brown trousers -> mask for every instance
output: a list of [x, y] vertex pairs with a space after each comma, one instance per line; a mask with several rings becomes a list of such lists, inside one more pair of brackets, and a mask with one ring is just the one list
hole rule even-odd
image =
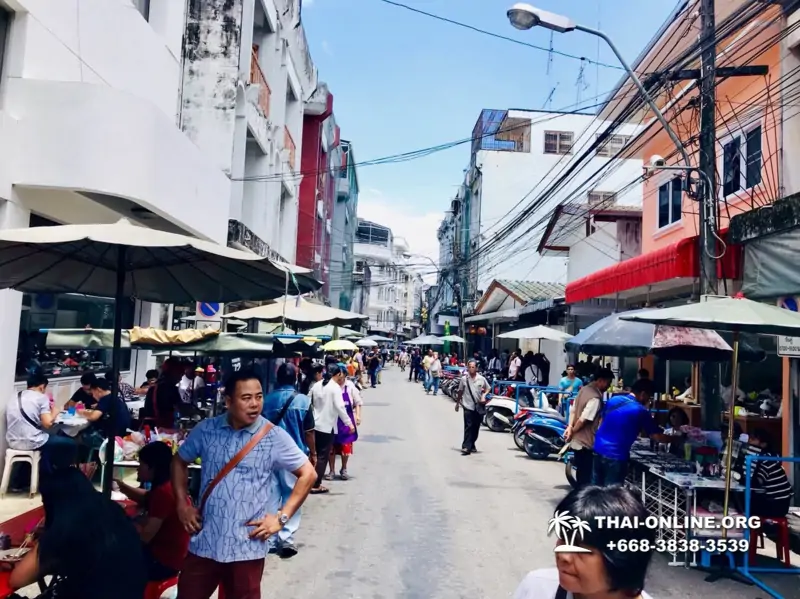
[[217, 588], [220, 587], [219, 599], [261, 599], [261, 581], [263, 573], [265, 560], [261, 559], [246, 561], [222, 563], [188, 553], [179, 577], [178, 588], [178, 599], [209, 599]]

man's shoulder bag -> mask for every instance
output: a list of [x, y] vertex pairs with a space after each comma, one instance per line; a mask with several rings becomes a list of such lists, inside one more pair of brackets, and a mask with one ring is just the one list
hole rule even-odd
[[41, 424], [35, 422], [25, 411], [23, 407], [21, 399], [22, 391], [20, 391], [17, 398], [19, 410], [21, 415], [26, 422], [38, 430], [44, 430]]
[[484, 415], [486, 412], [486, 405], [480, 402], [474, 395], [471, 384], [467, 377], [465, 377], [465, 385], [474, 403], [475, 407], [475, 411], [480, 415]]
[[[238, 465], [258, 444], [275, 426], [273, 423], [267, 422], [235, 456], [222, 467], [209, 484], [202, 496], [200, 501], [198, 510], [202, 516], [206, 503], [214, 489], [229, 473], [235, 469]], [[294, 400], [294, 396], [290, 399]]]

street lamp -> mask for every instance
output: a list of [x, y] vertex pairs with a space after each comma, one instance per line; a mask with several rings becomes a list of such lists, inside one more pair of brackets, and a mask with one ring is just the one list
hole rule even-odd
[[599, 37], [605, 41], [614, 53], [628, 75], [633, 82], [680, 153], [685, 164], [690, 165], [689, 157], [682, 143], [668, 123], [662, 113], [637, 76], [625, 60], [610, 38], [603, 32], [577, 24], [567, 17], [536, 8], [526, 3], [516, 3], [506, 12], [512, 26], [520, 30], [528, 30], [537, 26], [561, 33], [577, 30]]

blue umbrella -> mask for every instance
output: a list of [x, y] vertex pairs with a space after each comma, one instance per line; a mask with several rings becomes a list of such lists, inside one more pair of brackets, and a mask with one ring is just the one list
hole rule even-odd
[[[718, 333], [708, 330], [685, 327], [670, 327], [626, 320], [620, 318], [651, 311], [651, 309], [645, 309], [613, 314], [598, 321], [580, 332], [565, 343], [566, 350], [600, 356], [641, 357], [651, 354], [670, 360], [693, 361], [729, 361], [733, 350]], [[764, 360], [765, 352], [751, 343], [743, 343], [740, 347], [740, 359], [752, 362]]]

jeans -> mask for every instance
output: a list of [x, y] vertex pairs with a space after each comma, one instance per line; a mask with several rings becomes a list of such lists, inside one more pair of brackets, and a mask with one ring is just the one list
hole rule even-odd
[[477, 440], [479, 434], [483, 416], [475, 410], [471, 410], [464, 408], [463, 410], [464, 426], [464, 433], [462, 445], [462, 451], [471, 452], [476, 451], [475, 443]]
[[[284, 505], [289, 498], [292, 492], [297, 479], [292, 473], [284, 470], [279, 470], [275, 472], [280, 500], [280, 505]], [[300, 525], [301, 515], [299, 508], [297, 511], [278, 534], [270, 539], [270, 544], [279, 546], [284, 543], [293, 541], [293, 537]]]
[[439, 387], [440, 383], [440, 377], [436, 376], [431, 376], [429, 379], [429, 383], [427, 386], [426, 391], [433, 389], [433, 393], [434, 395], [438, 394]]
[[624, 483], [627, 474], [628, 460], [618, 460], [595, 454], [593, 460], [592, 485], [607, 486]]
[[370, 384], [373, 389], [377, 386], [377, 371], [375, 370], [370, 370], [369, 372]]

